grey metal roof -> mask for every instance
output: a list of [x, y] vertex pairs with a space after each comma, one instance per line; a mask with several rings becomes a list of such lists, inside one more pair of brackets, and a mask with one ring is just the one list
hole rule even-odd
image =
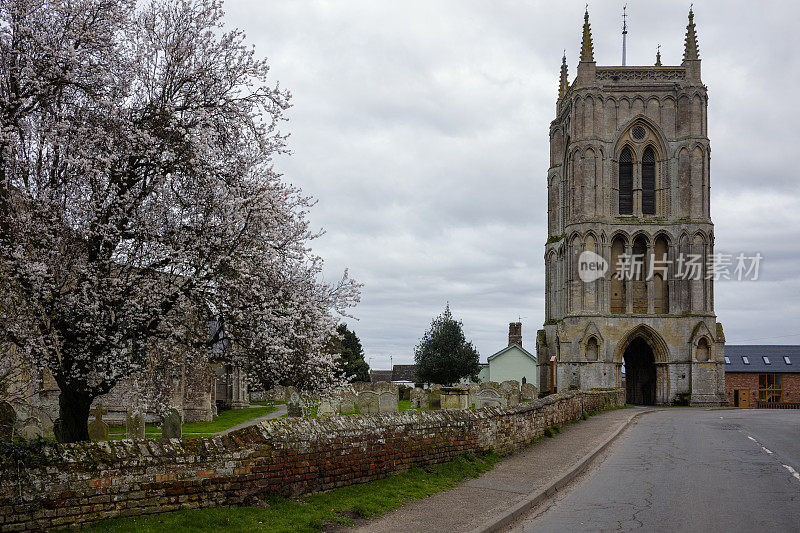
[[[725, 345], [725, 372], [783, 373], [800, 373], [800, 345]], [[745, 364], [743, 357], [748, 359], [749, 364]], [[768, 358], [769, 364], [765, 362], [764, 357]], [[789, 360], [788, 365], [785, 358]]]

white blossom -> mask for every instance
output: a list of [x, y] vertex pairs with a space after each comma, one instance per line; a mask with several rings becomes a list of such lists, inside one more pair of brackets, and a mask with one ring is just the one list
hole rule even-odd
[[65, 400], [87, 406], [121, 380], [144, 370], [147, 345], [155, 341], [181, 347], [202, 359], [224, 334], [226, 350], [220, 355], [266, 384], [290, 379], [305, 387], [322, 388], [334, 383], [335, 359], [323, 349], [341, 314], [358, 301], [359, 286], [345, 274], [336, 284], [322, 282], [322, 260], [310, 251], [310, 243], [320, 234], [310, 229], [307, 214], [314, 201], [283, 182], [273, 166], [274, 155], [287, 152], [286, 137], [277, 130], [289, 105], [290, 93], [268, 82], [268, 63], [255, 57], [240, 31], [223, 29], [221, 3], [211, 0], [157, 0], [139, 7], [134, 0], [11, 0], [0, 2], [0, 325], [0, 341], [15, 345], [33, 367], [49, 368], [62, 391], [62, 419]]

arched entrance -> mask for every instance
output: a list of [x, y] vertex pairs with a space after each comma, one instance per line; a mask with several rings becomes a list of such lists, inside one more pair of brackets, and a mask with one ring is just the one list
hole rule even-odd
[[628, 345], [623, 355], [625, 374], [626, 402], [630, 404], [647, 405], [656, 405], [656, 374], [655, 357], [652, 349], [646, 340], [641, 337], [635, 337]]

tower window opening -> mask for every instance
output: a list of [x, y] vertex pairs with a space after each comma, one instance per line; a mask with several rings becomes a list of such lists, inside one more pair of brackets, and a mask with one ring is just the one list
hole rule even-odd
[[642, 161], [642, 213], [646, 215], [654, 215], [656, 211], [655, 207], [655, 156], [652, 147], [647, 147], [644, 153]]
[[631, 151], [626, 147], [622, 152], [619, 159], [619, 214], [624, 215], [628, 215], [633, 214], [633, 161]]

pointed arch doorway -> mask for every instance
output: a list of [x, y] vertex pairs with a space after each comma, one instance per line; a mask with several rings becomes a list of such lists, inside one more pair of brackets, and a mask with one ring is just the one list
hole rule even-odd
[[656, 399], [657, 379], [655, 361], [655, 356], [652, 349], [645, 339], [641, 337], [635, 337], [628, 345], [623, 354], [623, 360], [625, 375], [626, 403], [637, 405], [656, 405]]

